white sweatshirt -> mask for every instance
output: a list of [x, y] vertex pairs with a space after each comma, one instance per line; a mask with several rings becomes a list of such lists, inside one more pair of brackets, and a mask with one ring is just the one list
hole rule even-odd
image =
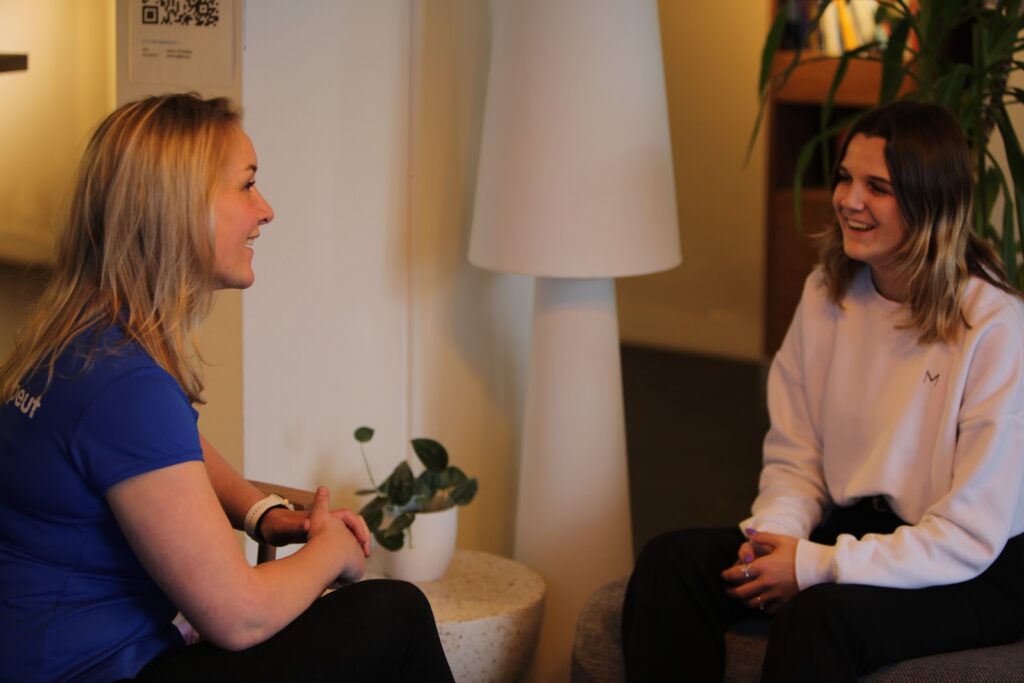
[[[976, 577], [994, 561], [1010, 537], [1024, 532], [1024, 306], [1021, 301], [974, 277], [969, 281], [964, 298], [964, 316], [971, 327], [953, 344], [919, 345], [914, 329], [895, 329], [906, 316], [905, 308], [878, 295], [866, 267], [860, 270], [840, 308], [829, 301], [820, 270], [809, 275], [792, 323], [768, 375], [768, 402], [771, 426], [764, 443], [764, 465], [751, 516], [739, 526], [797, 536], [796, 571], [799, 588], [830, 582], [909, 588], [956, 583]], [[897, 515], [908, 523], [891, 534], [841, 535], [833, 547], [806, 540], [831, 505], [852, 506], [861, 497], [884, 495]]]

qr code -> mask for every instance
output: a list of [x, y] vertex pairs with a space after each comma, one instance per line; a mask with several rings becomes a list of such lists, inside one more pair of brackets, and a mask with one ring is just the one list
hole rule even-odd
[[174, 25], [217, 26], [220, 18], [220, 0], [143, 0], [142, 9], [142, 23], [148, 25], [158, 24], [163, 25]]

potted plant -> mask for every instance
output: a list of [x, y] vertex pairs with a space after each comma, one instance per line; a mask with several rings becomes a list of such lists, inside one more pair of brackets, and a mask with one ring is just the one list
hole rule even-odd
[[[378, 485], [374, 479], [363, 446], [373, 438], [374, 429], [363, 426], [354, 431], [372, 488], [360, 490], [356, 494], [375, 496], [360, 511], [377, 543], [386, 550], [384, 571], [391, 577], [409, 580], [433, 580], [444, 574], [454, 552], [457, 523], [457, 507], [472, 502], [478, 489], [478, 480], [466, 476], [462, 470], [449, 464], [448, 452], [439, 442], [428, 438], [411, 439], [413, 450], [425, 469], [416, 477], [407, 461], [400, 462], [388, 477]], [[418, 519], [415, 536], [411, 526]]]
[[[949, 109], [961, 124], [974, 151], [976, 192], [975, 231], [990, 241], [1000, 253], [1011, 282], [1024, 286], [1024, 272], [1018, 263], [1024, 236], [1024, 157], [1007, 108], [1024, 102], [1024, 90], [1009, 86], [1010, 75], [1024, 66], [1014, 55], [1024, 46], [1021, 33], [1024, 28], [1024, 0], [917, 0], [916, 4], [902, 0], [879, 0], [875, 21], [889, 29], [886, 40], [873, 40], [843, 51], [837, 59], [808, 49], [798, 40], [787, 67], [773, 74], [774, 61], [786, 35], [790, 19], [788, 3], [780, 3], [780, 10], [765, 41], [760, 74], [761, 111], [752, 133], [755, 138], [772, 90], [783, 86], [799, 65], [833, 58], [838, 62], [829, 93], [822, 107], [820, 132], [802, 147], [797, 161], [793, 191], [798, 227], [800, 223], [800, 188], [816, 149], [820, 149], [826, 178], [830, 176], [829, 143], [860, 114], [833, 120], [835, 96], [852, 60], [878, 61], [881, 71], [878, 106], [902, 97], [942, 104]], [[1012, 183], [1008, 180], [989, 147], [992, 131], [998, 129]], [[832, 0], [822, 0], [810, 20], [807, 34], [814, 33]], [[998, 231], [992, 223], [993, 208], [999, 195], [1005, 200], [1002, 224]]]

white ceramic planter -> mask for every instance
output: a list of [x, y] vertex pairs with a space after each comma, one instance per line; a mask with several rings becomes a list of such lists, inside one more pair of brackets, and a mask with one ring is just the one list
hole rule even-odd
[[403, 548], [397, 551], [391, 551], [381, 548], [384, 572], [388, 577], [408, 581], [432, 581], [440, 578], [445, 574], [454, 554], [457, 530], [457, 506], [442, 511], [417, 513], [414, 521], [406, 537]]

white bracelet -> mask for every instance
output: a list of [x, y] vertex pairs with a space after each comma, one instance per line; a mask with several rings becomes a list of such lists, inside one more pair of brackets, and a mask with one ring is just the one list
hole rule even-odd
[[252, 505], [246, 514], [244, 522], [245, 531], [248, 536], [258, 543], [262, 543], [264, 540], [260, 535], [258, 531], [258, 525], [264, 514], [274, 507], [284, 507], [288, 509], [294, 509], [287, 499], [275, 494], [271, 494]]

